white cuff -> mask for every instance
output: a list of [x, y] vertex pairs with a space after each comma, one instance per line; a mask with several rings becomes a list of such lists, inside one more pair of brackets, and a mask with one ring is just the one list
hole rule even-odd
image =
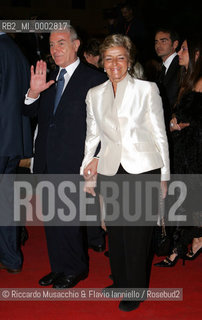
[[29, 88], [25, 96], [25, 100], [24, 101], [25, 105], [29, 105], [33, 103], [34, 102], [39, 99], [40, 95], [36, 98], [34, 98], [28, 97], [28, 94], [30, 89]]

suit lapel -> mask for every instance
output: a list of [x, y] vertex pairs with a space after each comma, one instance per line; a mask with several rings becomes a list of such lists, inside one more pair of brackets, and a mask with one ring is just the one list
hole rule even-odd
[[[50, 115], [53, 115], [54, 105], [55, 98], [56, 92], [56, 83], [54, 83], [47, 91], [49, 102], [50, 100], [49, 105]], [[56, 80], [56, 79], [58, 72], [59, 69], [57, 67], [57, 70], [56, 70], [50, 74], [50, 78], [49, 76], [48, 81], [51, 80], [57, 81]], [[46, 95], [46, 90], [45, 93]]]
[[112, 85], [110, 81], [107, 82], [106, 85], [97, 97], [98, 104], [101, 111], [100, 116], [105, 123], [107, 119], [111, 119], [112, 122], [117, 122], [119, 116], [120, 118], [123, 113], [125, 116], [127, 110], [130, 108], [131, 104], [131, 96], [133, 95], [134, 91], [134, 82], [132, 78], [128, 75], [127, 76], [126, 80], [124, 83], [120, 83], [120, 85], [122, 85], [117, 88], [117, 94], [115, 98], [114, 99]]
[[117, 90], [117, 95], [115, 103], [116, 106], [118, 111], [118, 115], [122, 115], [121, 114], [123, 110], [127, 110], [131, 104], [131, 96], [135, 95], [134, 94], [134, 82], [132, 78], [128, 75], [127, 75], [124, 83], [121, 84], [120, 88], [117, 88], [120, 90]]
[[175, 56], [169, 67], [164, 79], [164, 81], [165, 85], [168, 81], [169, 83], [170, 78], [171, 78], [174, 76], [172, 75], [176, 73], [177, 66], [178, 68], [178, 63], [179, 59], [178, 56]]

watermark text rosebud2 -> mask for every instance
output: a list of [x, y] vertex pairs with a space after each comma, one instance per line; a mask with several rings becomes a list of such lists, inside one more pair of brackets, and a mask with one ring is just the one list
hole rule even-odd
[[[9, 219], [18, 225], [24, 225], [25, 221], [29, 225], [38, 225], [45, 224], [53, 226], [66, 225], [99, 225], [103, 218], [108, 225], [117, 225], [155, 226], [161, 217], [166, 217], [166, 223], [186, 225], [195, 225], [195, 222], [189, 220], [190, 215], [186, 214], [190, 211], [186, 207], [186, 203], [189, 187], [184, 181], [176, 180], [171, 181], [168, 186], [168, 202], [161, 198], [161, 185], [159, 180], [152, 177], [152, 181], [147, 180], [143, 174], [144, 180], [140, 179], [136, 181], [132, 180], [128, 181], [128, 175], [114, 180], [107, 180], [97, 183], [96, 191], [97, 197], [93, 197], [84, 191], [85, 183], [80, 175], [30, 175], [35, 177], [34, 183], [31, 179], [18, 176], [18, 179], [13, 181], [13, 187], [9, 186], [3, 186], [0, 180], [0, 204], [2, 207], [1, 212], [6, 212], [5, 207], [7, 206], [8, 213], [0, 216], [0, 225], [11, 225]], [[104, 219], [102, 212], [99, 212], [100, 207], [98, 194], [102, 194], [103, 203]], [[4, 200], [12, 197], [12, 187], [13, 189], [13, 202]], [[188, 207], [195, 205], [189, 202]], [[4, 195], [7, 188], [8, 194]], [[198, 219], [201, 220], [200, 213]], [[195, 201], [196, 205], [199, 202]]]

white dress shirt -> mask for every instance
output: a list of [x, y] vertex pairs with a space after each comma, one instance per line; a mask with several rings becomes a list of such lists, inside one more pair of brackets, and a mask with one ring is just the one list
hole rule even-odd
[[166, 74], [169, 67], [173, 60], [177, 54], [176, 52], [174, 53], [167, 58], [163, 63], [163, 64], [166, 68], [165, 73]]

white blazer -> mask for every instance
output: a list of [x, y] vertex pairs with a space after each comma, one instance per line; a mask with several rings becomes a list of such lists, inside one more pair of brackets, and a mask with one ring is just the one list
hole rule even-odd
[[121, 162], [124, 169], [128, 172], [134, 174], [138, 174], [159, 168], [161, 168], [161, 180], [165, 181], [170, 179], [168, 144], [165, 128], [162, 104], [158, 89], [155, 83], [136, 79], [127, 74], [125, 78], [117, 84], [116, 98], [114, 95], [111, 81], [109, 80], [102, 84], [89, 90], [86, 98], [87, 108], [87, 133], [85, 145], [85, 154], [81, 168], [81, 174], [83, 174], [83, 170], [92, 159], [99, 143], [101, 140], [101, 146], [97, 171], [101, 174], [109, 176], [115, 175]]

